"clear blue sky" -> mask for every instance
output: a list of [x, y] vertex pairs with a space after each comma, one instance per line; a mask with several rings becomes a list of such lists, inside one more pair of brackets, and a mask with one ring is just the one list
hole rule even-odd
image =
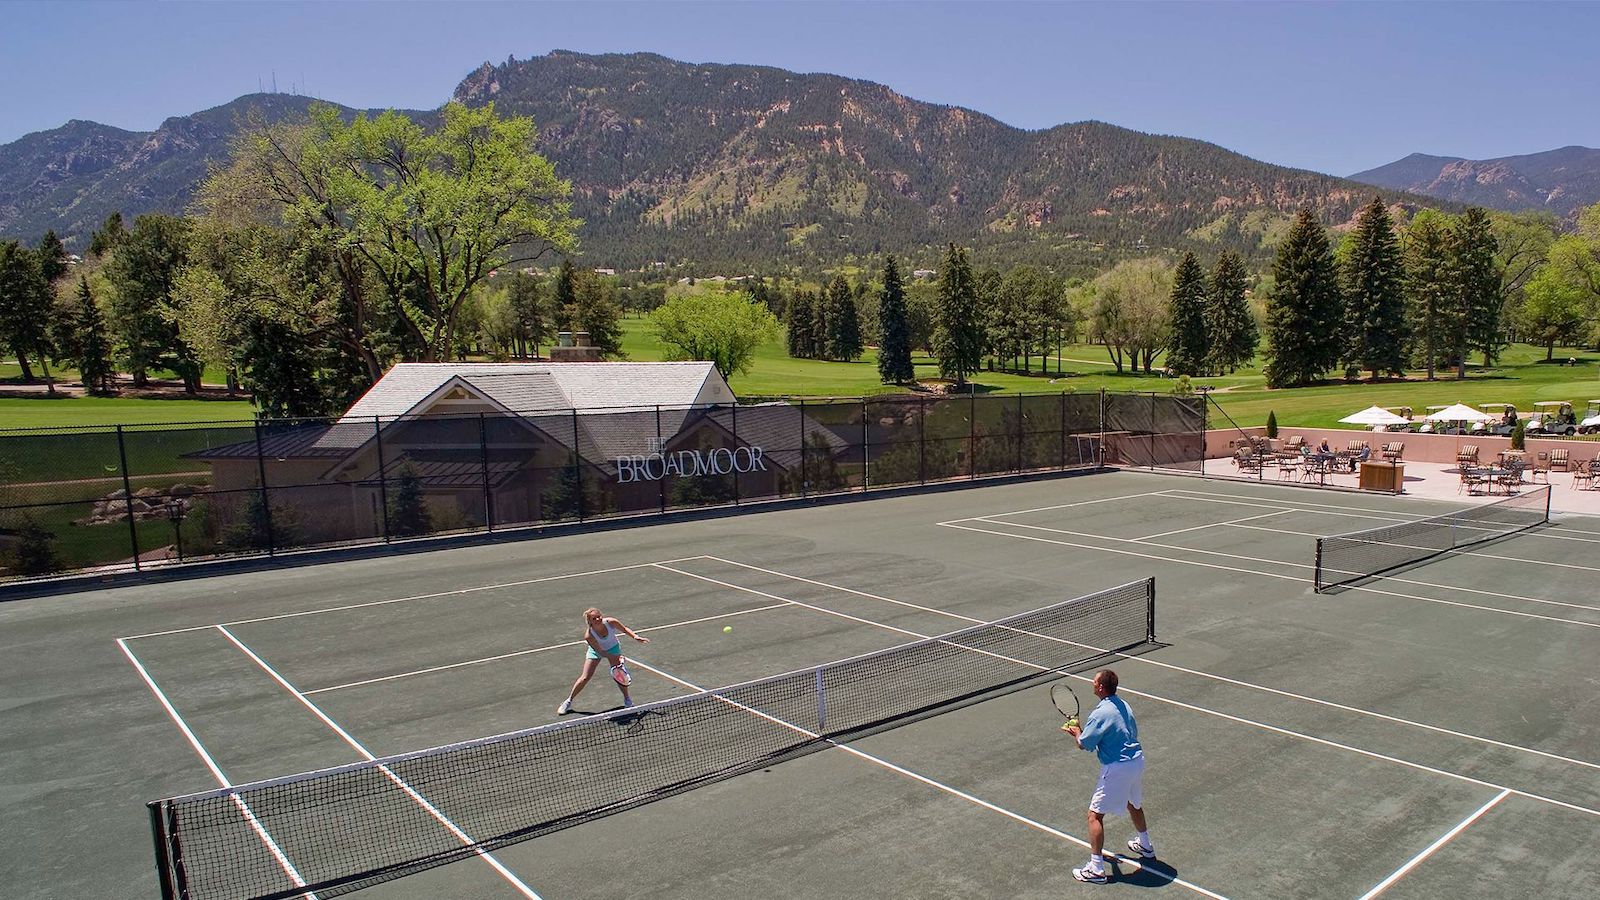
[[1017, 126], [1037, 128], [1086, 119], [1205, 139], [1264, 160], [1345, 175], [1416, 151], [1483, 158], [1600, 141], [1600, 3], [1141, 3], [552, 3], [28, 2], [0, 7], [1, 143], [78, 117], [139, 131], [153, 129], [165, 118], [218, 105], [271, 82], [352, 106], [431, 108], [443, 103], [461, 78], [484, 60], [522, 59], [558, 48], [589, 52], [651, 51], [687, 61], [758, 63], [801, 71], [825, 71], [878, 81], [915, 98], [970, 107]]

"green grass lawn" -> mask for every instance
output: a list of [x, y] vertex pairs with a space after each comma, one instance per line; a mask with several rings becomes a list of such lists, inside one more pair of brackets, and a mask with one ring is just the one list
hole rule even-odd
[[246, 401], [85, 397], [63, 397], [49, 398], [42, 396], [36, 398], [0, 397], [0, 429], [49, 427], [54, 426], [98, 426], [120, 424], [161, 424], [194, 422], [249, 421], [254, 418], [254, 407]]

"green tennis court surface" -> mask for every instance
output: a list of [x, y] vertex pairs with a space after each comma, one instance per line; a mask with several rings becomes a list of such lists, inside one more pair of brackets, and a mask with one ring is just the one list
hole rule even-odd
[[[1096, 763], [1064, 738], [1044, 682], [360, 892], [370, 898], [1060, 897], [1154, 889], [1175, 897], [1592, 897], [1600, 871], [1600, 714], [1594, 661], [1600, 657], [1600, 521], [1572, 517], [1330, 593], [1312, 593], [1313, 538], [1446, 513], [1449, 505], [1122, 472], [893, 498], [16, 602], [0, 606], [4, 787], [0, 816], [0, 884], [18, 897], [158, 896], [145, 801], [506, 732], [550, 722], [580, 663], [581, 610], [596, 605], [653, 640], [626, 644], [640, 700], [654, 701], [878, 650], [1154, 576], [1159, 645], [1115, 661], [1147, 751], [1146, 804], [1160, 859], [1104, 886], [1075, 883]], [[611, 709], [620, 697], [602, 670], [576, 703], [585, 713]], [[348, 818], [349, 843], [380, 841], [393, 820]], [[293, 834], [275, 835], [289, 860], [319, 851]], [[1108, 818], [1108, 848], [1130, 836], [1126, 818]], [[692, 737], [709, 751], [728, 735], [708, 728]], [[413, 827], [446, 829], [419, 804]]]

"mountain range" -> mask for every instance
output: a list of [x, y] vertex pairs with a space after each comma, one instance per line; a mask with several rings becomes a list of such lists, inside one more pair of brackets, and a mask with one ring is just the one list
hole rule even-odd
[[[947, 240], [977, 246], [1007, 258], [1090, 259], [1099, 252], [1150, 247], [1221, 246], [1258, 254], [1268, 251], [1297, 207], [1309, 204], [1330, 224], [1343, 224], [1376, 193], [1403, 207], [1439, 204], [1410, 193], [1261, 162], [1203, 141], [1142, 133], [1100, 122], [1080, 122], [1030, 132], [969, 109], [921, 102], [869, 81], [750, 65], [692, 64], [646, 53], [593, 55], [556, 51], [549, 55], [479, 67], [454, 88], [453, 99], [535, 118], [542, 151], [572, 183], [585, 259], [595, 265], [633, 268], [658, 260], [757, 265], [827, 261], [889, 249], [927, 259]], [[181, 212], [210, 165], [225, 161], [230, 140], [246, 109], [257, 108], [269, 119], [293, 119], [315, 101], [296, 95], [252, 94], [211, 110], [169, 119], [153, 132], [132, 132], [80, 120], [0, 146], [0, 234], [32, 241], [52, 227], [81, 249], [89, 232], [113, 210]]]
[[1600, 150], [1579, 146], [1569, 146], [1539, 153], [1479, 160], [1415, 153], [1394, 162], [1350, 176], [1353, 180], [1456, 202], [1510, 211], [1548, 211], [1563, 219], [1570, 219], [1582, 208], [1600, 202]]

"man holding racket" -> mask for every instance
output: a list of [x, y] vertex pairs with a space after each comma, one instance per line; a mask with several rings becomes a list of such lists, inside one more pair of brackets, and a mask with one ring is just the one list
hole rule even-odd
[[617, 619], [605, 616], [595, 607], [584, 611], [585, 626], [584, 639], [587, 645], [583, 667], [568, 696], [558, 707], [557, 715], [564, 715], [571, 711], [572, 703], [594, 674], [602, 656], [606, 658], [623, 697], [625, 708], [634, 706], [629, 689], [631, 681], [621, 654], [620, 634], [625, 634], [640, 643], [648, 643], [648, 639], [638, 635]]
[[1102, 766], [1088, 810], [1088, 825], [1091, 856], [1086, 866], [1071, 871], [1076, 880], [1091, 883], [1106, 883], [1110, 877], [1102, 856], [1104, 840], [1104, 818], [1107, 813], [1115, 814], [1125, 807], [1139, 835], [1128, 842], [1129, 850], [1144, 859], [1155, 858], [1142, 805], [1142, 781], [1144, 758], [1133, 714], [1125, 702], [1117, 696], [1118, 678], [1114, 671], [1107, 669], [1096, 673], [1093, 680], [1093, 691], [1100, 700], [1081, 727], [1071, 724], [1065, 729], [1083, 750], [1095, 752]]

